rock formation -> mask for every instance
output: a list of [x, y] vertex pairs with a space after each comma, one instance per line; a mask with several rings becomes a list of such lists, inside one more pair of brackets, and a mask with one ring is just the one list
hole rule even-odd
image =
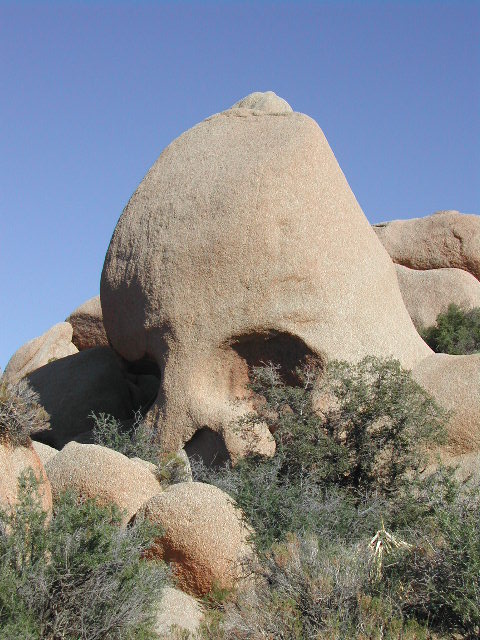
[[252, 556], [252, 550], [247, 541], [249, 531], [243, 521], [242, 516], [228, 495], [215, 486], [196, 482], [187, 482], [170, 486], [165, 491], [154, 496], [140, 510], [136, 517], [146, 518], [156, 524], [160, 525], [164, 532], [149, 553], [150, 557], [158, 557], [170, 563], [180, 587], [191, 594], [202, 596], [208, 593], [213, 587], [231, 589], [244, 577], [245, 569], [243, 562]]
[[449, 305], [453, 303], [465, 310], [480, 306], [480, 282], [472, 275], [464, 270], [453, 268], [445, 268], [425, 270], [416, 270], [396, 264], [396, 268], [398, 281], [404, 302], [414, 324], [418, 329], [435, 325], [437, 316], [447, 310]]
[[73, 328], [73, 334], [72, 341], [79, 351], [101, 346], [108, 346], [108, 340], [104, 329], [102, 311], [99, 296], [95, 296], [85, 302], [76, 309], [66, 320]]
[[[113, 348], [130, 362], [150, 360], [157, 363], [163, 381], [151, 416], [158, 426], [164, 447], [172, 452], [187, 444], [197, 431], [206, 428], [221, 435], [232, 459], [244, 454], [243, 439], [228, 426], [251, 407], [247, 400], [248, 366], [271, 360], [280, 364], [285, 378], [292, 377], [297, 366], [312, 354], [324, 360], [330, 358], [356, 360], [365, 355], [394, 356], [410, 367], [431, 353], [416, 332], [403, 303], [392, 262], [371, 229], [318, 125], [306, 115], [293, 112], [282, 99], [271, 93], [250, 95], [227, 111], [212, 116], [172, 142], [153, 165], [130, 200], [117, 225], [106, 256], [101, 283], [101, 298], [106, 331]], [[266, 429], [255, 438], [263, 454], [273, 454], [272, 442]]]
[[405, 220], [397, 220], [390, 222], [377, 224], [372, 227], [394, 262], [415, 269], [459, 268], [469, 272], [480, 280], [480, 219], [478, 215], [461, 214], [457, 211], [439, 211], [430, 216]]

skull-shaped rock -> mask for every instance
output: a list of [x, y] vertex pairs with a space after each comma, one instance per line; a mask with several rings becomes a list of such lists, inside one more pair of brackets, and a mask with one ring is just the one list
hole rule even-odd
[[[101, 297], [105, 327], [112, 345], [126, 360], [154, 359], [161, 371], [161, 386], [152, 414], [156, 419], [164, 448], [175, 451], [205, 428], [222, 435], [227, 451], [234, 460], [246, 450], [245, 440], [231, 422], [249, 408], [246, 396], [249, 366], [270, 360], [279, 364], [286, 377], [311, 353], [323, 360], [333, 358], [356, 360], [368, 354], [397, 358], [408, 367], [432, 353], [417, 334], [403, 303], [392, 263], [361, 210], [319, 126], [308, 116], [293, 112], [286, 102], [270, 92], [253, 94], [230, 109], [206, 119], [171, 143], [152, 166], [123, 212], [111, 240], [102, 274]], [[258, 432], [259, 448], [273, 453], [270, 434]]]

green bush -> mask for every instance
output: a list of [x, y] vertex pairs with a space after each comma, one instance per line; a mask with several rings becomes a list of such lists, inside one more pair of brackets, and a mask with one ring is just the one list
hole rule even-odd
[[142, 558], [158, 531], [146, 522], [138, 523], [127, 529], [120, 528], [121, 514], [114, 506], [104, 507], [91, 500], [79, 503], [74, 494], [64, 493], [55, 506], [53, 516], [49, 522], [41, 509], [35, 477], [31, 474], [22, 476], [19, 489], [19, 500], [12, 512], [1, 514], [0, 555], [0, 639], [5, 640], [121, 640], [144, 640], [155, 637], [152, 630], [154, 608], [159, 599], [167, 577], [165, 566]]
[[39, 403], [39, 397], [24, 379], [13, 385], [4, 378], [0, 378], [0, 443], [8, 443], [14, 446], [22, 446], [28, 443], [30, 435], [49, 428], [49, 415]]
[[274, 459], [247, 458], [233, 468], [208, 469], [197, 462], [193, 467], [195, 478], [218, 486], [232, 495], [255, 528], [257, 545], [263, 549], [282, 539], [286, 533], [310, 531], [320, 534], [328, 527], [340, 536], [352, 534], [351, 524], [356, 521], [356, 536], [378, 524], [387, 499], [410, 483], [424, 461], [421, 453], [427, 444], [442, 439], [446, 415], [427, 393], [413, 381], [409, 373], [401, 368], [398, 362], [366, 358], [356, 365], [338, 362], [332, 362], [317, 383], [317, 372], [309, 368], [300, 373], [302, 386], [288, 386], [282, 383], [274, 366], [253, 369], [253, 390], [264, 400], [258, 416], [249, 416], [247, 422], [266, 421], [275, 437], [277, 448]]
[[462, 355], [480, 352], [480, 308], [476, 308], [466, 311], [456, 305], [451, 304], [446, 312], [438, 315], [435, 326], [424, 329], [421, 333], [422, 337], [433, 350], [438, 353], [446, 353], [456, 355]]

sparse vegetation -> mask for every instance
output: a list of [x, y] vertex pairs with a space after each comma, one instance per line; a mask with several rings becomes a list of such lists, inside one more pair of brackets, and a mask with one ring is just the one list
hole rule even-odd
[[31, 474], [22, 476], [19, 489], [19, 499], [13, 511], [1, 514], [0, 555], [0, 639], [5, 640], [122, 640], [145, 640], [156, 637], [152, 632], [152, 616], [167, 577], [165, 565], [149, 560], [142, 560], [142, 555], [159, 532], [146, 522], [137, 523], [126, 529], [120, 528], [120, 514], [115, 507], [102, 507], [91, 499], [80, 504], [70, 492], [62, 495], [55, 506], [53, 517], [48, 523], [40, 505], [35, 477]]
[[0, 443], [8, 443], [14, 446], [22, 446], [28, 443], [30, 436], [42, 430], [49, 428], [49, 415], [39, 403], [39, 397], [24, 378], [16, 384], [11, 384], [3, 376], [0, 380]]
[[480, 308], [476, 308], [466, 311], [454, 304], [450, 304], [446, 312], [438, 315], [435, 326], [424, 329], [421, 333], [422, 337], [433, 350], [438, 353], [446, 353], [456, 355], [465, 355], [480, 352]]

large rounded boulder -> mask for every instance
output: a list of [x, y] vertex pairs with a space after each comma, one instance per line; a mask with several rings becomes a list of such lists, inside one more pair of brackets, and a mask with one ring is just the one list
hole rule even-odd
[[451, 268], [431, 269], [426, 271], [413, 269], [397, 264], [396, 269], [398, 281], [404, 302], [415, 326], [419, 329], [435, 325], [438, 315], [447, 311], [449, 304], [455, 304], [465, 310], [480, 306], [480, 282], [472, 275], [464, 270]]
[[70, 442], [47, 463], [45, 469], [51, 484], [54, 497], [67, 490], [73, 490], [82, 500], [94, 498], [101, 504], [115, 504], [123, 513], [123, 520], [126, 524], [146, 501], [162, 490], [159, 482], [153, 472], [144, 466], [111, 449], [97, 445]]
[[[293, 112], [286, 102], [271, 93], [251, 95], [230, 109], [206, 119], [171, 143], [155, 162], [128, 203], [116, 227], [105, 260], [101, 282], [101, 298], [105, 328], [111, 344], [127, 361], [155, 360], [163, 378], [154, 413], [164, 448], [175, 452], [192, 438], [198, 429], [210, 428], [238, 449], [230, 424], [252, 408], [248, 401], [248, 367], [268, 361], [276, 362], [287, 379], [308, 356], [357, 360], [368, 354], [398, 358], [408, 367], [432, 353], [417, 334], [403, 302], [392, 263], [361, 210], [319, 126], [308, 116]], [[272, 447], [266, 431], [259, 438], [271, 453]]]
[[381, 223], [374, 225], [374, 230], [394, 262], [415, 269], [459, 268], [469, 272], [480, 280], [480, 216], [471, 214], [462, 214], [457, 211], [449, 210], [437, 212], [427, 217]]
[[162, 537], [156, 540], [154, 545], [149, 552], [150, 557], [160, 558], [170, 563], [177, 581], [182, 589], [192, 594], [201, 596], [206, 594], [214, 587], [229, 589], [234, 587], [245, 578], [245, 561], [252, 557], [252, 549], [248, 542], [249, 529], [244, 523], [241, 512], [237, 509], [228, 495], [215, 486], [196, 482], [189, 482], [172, 485], [146, 502], [136, 517], [145, 518], [160, 526], [163, 531]]

